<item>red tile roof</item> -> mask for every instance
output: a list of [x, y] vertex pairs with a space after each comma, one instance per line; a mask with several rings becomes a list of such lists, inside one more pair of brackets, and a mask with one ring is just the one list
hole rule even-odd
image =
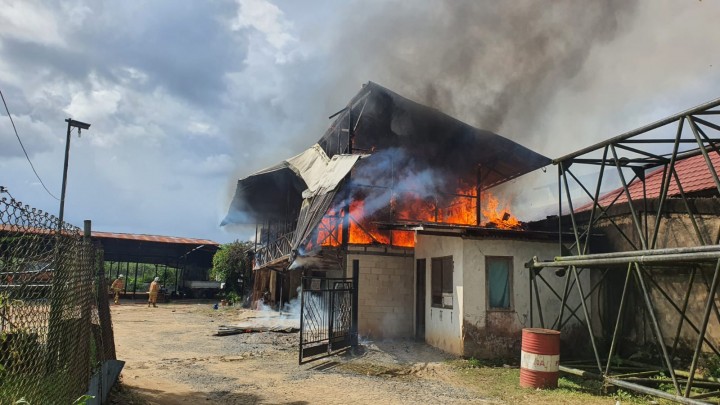
[[143, 241], [149, 242], [170, 243], [185, 244], [208, 245], [219, 245], [219, 243], [209, 240], [178, 237], [154, 235], [120, 233], [104, 232], [100, 232], [92, 231], [92, 238], [107, 239], [119, 239]]
[[[675, 163], [675, 169], [685, 194], [689, 194], [704, 190], [715, 189], [716, 185], [702, 154], [692, 157], [680, 160]], [[659, 168], [646, 175], [646, 198], [651, 199], [659, 197], [663, 178], [663, 168]], [[600, 196], [598, 203], [605, 208], [620, 194], [615, 204], [621, 204], [627, 202], [627, 197], [622, 187]], [[632, 200], [638, 200], [643, 198], [643, 184], [639, 179], [635, 179], [628, 187]], [[681, 195], [675, 179], [671, 178], [667, 197], [675, 197]], [[716, 172], [720, 174], [720, 156], [716, 153], [708, 153]], [[576, 209], [575, 212], [580, 212], [590, 210], [594, 204], [588, 203]]]

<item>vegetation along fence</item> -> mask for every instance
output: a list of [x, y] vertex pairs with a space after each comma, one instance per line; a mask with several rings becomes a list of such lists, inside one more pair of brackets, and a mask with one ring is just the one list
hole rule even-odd
[[80, 229], [64, 223], [60, 232], [57, 218], [16, 201], [3, 198], [0, 202], [0, 404], [28, 403], [33, 404], [71, 404], [86, 393], [91, 376], [99, 370], [105, 360], [115, 359], [113, 334], [104, 281], [103, 254]]

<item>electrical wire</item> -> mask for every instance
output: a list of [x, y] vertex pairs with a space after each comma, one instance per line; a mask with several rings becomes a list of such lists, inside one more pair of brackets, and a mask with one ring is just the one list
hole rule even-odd
[[18, 141], [24, 153], [26, 158], [30, 165], [35, 175], [45, 190], [50, 196], [59, 201], [59, 198], [52, 194], [46, 186], [40, 177], [35, 168], [20, 138], [13, 119], [11, 115], [4, 97], [0, 89], [0, 98], [1, 98], [13, 128]]

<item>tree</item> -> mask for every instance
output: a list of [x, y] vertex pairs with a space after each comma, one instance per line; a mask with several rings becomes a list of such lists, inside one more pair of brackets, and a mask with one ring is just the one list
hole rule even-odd
[[251, 268], [247, 259], [247, 253], [253, 246], [252, 242], [244, 242], [236, 241], [234, 242], [222, 245], [213, 258], [213, 266], [210, 272], [210, 277], [215, 280], [225, 283], [225, 290], [240, 295], [248, 288], [248, 284], [251, 273]]

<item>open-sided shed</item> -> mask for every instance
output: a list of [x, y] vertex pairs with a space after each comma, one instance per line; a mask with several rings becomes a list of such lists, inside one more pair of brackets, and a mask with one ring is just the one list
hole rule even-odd
[[219, 243], [209, 240], [167, 236], [102, 232], [92, 231], [92, 239], [102, 244], [106, 265], [106, 274], [112, 278], [117, 278], [120, 274], [124, 275], [127, 281], [125, 285], [125, 294], [133, 296], [137, 293], [145, 292], [145, 281], [156, 276], [161, 278], [161, 282], [169, 293], [189, 293], [190, 281], [204, 281], [208, 279], [208, 273], [212, 265], [212, 258], [219, 247]]

